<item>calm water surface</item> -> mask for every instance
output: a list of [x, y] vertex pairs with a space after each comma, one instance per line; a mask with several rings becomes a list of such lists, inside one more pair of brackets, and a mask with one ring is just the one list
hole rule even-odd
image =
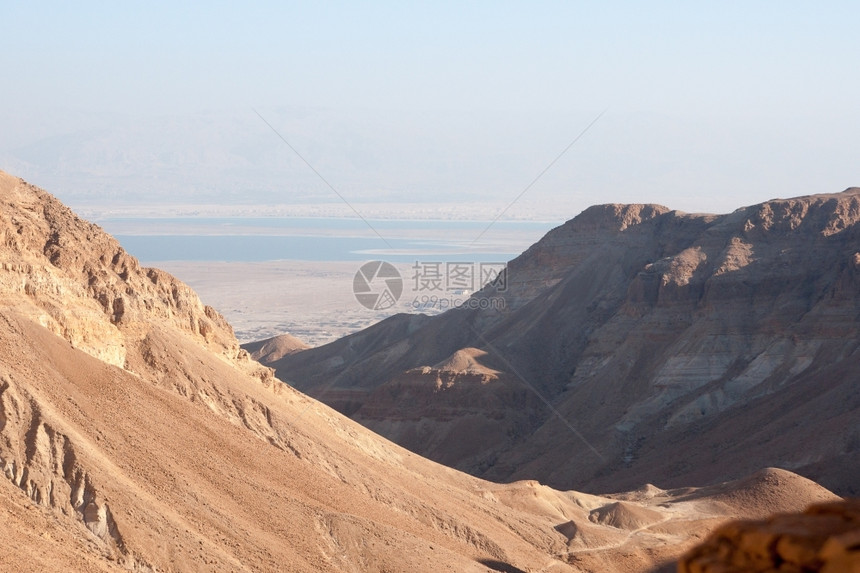
[[489, 262], [511, 260], [558, 224], [553, 222], [497, 222], [487, 229], [487, 221], [369, 220], [372, 229], [361, 219], [331, 218], [238, 218], [106, 219], [98, 223], [116, 237], [127, 250], [145, 263], [156, 261], [201, 261], [256, 262], [282, 260], [332, 261], [355, 261], [375, 259], [403, 262], [421, 260]]

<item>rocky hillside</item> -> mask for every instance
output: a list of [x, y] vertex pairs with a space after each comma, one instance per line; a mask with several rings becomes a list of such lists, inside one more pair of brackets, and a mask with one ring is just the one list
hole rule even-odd
[[[280, 382], [240, 350], [228, 325], [187, 287], [165, 273], [142, 267], [98, 227], [82, 221], [47, 193], [0, 172], [0, 470], [0, 533], [5, 541], [0, 557], [0, 570], [25, 573], [135, 571], [147, 572], [402, 571], [645, 571], [675, 558], [729, 517], [757, 517], [762, 510], [798, 510], [813, 502], [836, 499], [831, 492], [795, 474], [771, 469], [717, 488], [666, 490], [647, 485], [629, 493], [605, 496], [555, 490], [531, 480], [499, 486], [444, 467], [404, 450]], [[507, 376], [483, 365], [484, 351], [469, 348], [433, 366], [472, 393]], [[270, 348], [276, 355], [295, 346], [286, 339]]]
[[[508, 265], [506, 291], [486, 289], [475, 296], [502, 298], [505, 308], [456, 309], [434, 318], [400, 315], [336, 342], [270, 361], [280, 378], [410, 449], [476, 475], [496, 480], [537, 479], [556, 487], [606, 491], [633, 488], [645, 481], [667, 486], [734, 479], [768, 465], [794, 470], [844, 494], [860, 494], [860, 393], [857, 382], [860, 371], [860, 188], [841, 193], [774, 200], [723, 215], [686, 214], [655, 205], [603, 205], [592, 207], [553, 231]], [[482, 373], [446, 367], [465, 351], [471, 355]]]
[[145, 340], [155, 325], [165, 325], [189, 335], [190, 339], [230, 361], [235, 361], [241, 354], [230, 326], [213, 308], [204, 306], [190, 288], [166, 273], [155, 269], [142, 269], [135, 258], [127, 254], [117, 242], [97, 226], [80, 219], [46, 192], [0, 172], [0, 226], [2, 230], [0, 288], [0, 302], [64, 338], [74, 347], [113, 365], [125, 367], [131, 358], [128, 353]]

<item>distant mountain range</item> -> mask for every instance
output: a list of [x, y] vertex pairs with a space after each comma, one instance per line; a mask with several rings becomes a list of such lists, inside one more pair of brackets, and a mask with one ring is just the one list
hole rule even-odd
[[452, 310], [438, 316], [398, 315], [341, 340], [268, 361], [280, 378], [412, 451], [484, 478], [507, 481], [529, 478], [557, 487], [604, 491], [629, 489], [644, 481], [675, 486], [735, 479], [763, 466], [786, 467], [845, 495], [860, 495], [860, 207], [860, 188], [851, 188], [841, 193], [772, 200], [723, 215], [690, 215], [657, 205], [601, 205], [590, 208], [548, 234], [507, 266], [507, 290], [484, 289], [474, 297], [501, 299], [505, 304]]
[[[312, 108], [293, 106], [258, 108], [264, 122], [251, 107], [157, 115], [41, 108], [38, 114], [0, 109], [0, 167], [49, 189], [74, 208], [169, 205], [271, 205], [344, 204], [265, 122], [270, 124], [351, 204], [365, 214], [363, 204], [413, 203], [427, 209], [475, 202], [468, 218], [492, 219], [534, 182], [505, 215], [556, 220], [559, 214], [573, 214], [596, 202], [633, 202], [643, 197], [691, 211], [721, 211], [733, 207], [738, 196], [761, 202], [773, 188], [797, 195], [813, 184], [831, 185], [853, 175], [852, 143], [843, 125], [830, 131], [847, 135], [816, 143], [816, 154], [811, 159], [803, 137], [822, 128], [799, 116], [788, 141], [785, 122], [756, 117], [754, 133], [740, 134], [718, 120], [610, 110], [560, 158], [560, 154], [595, 117], [600, 110], [544, 111], [465, 110], [429, 111]], [[787, 140], [784, 147], [754, 153], [780, 138]]]
[[[343, 200], [304, 163], [305, 159], [350, 203], [408, 202], [421, 204], [484, 201], [484, 218], [489, 219], [527, 185], [588, 121], [588, 114], [564, 118], [536, 115], [437, 113], [431, 116], [406, 112], [342, 111], [300, 108], [260, 109], [261, 119], [252, 108], [161, 117], [109, 116], [57, 112], [54, 117], [35, 118], [17, 131], [12, 124], [0, 136], [0, 166], [59, 191], [64, 200], [76, 204], [235, 204], [252, 205], [330, 203], [341, 205]], [[569, 193], [552, 192], [552, 178], [546, 177], [544, 191], [567, 201]], [[575, 162], [555, 168], [557, 175], [570, 174]], [[40, 130], [31, 129], [37, 121], [45, 126]], [[528, 209], [528, 196], [521, 207]]]

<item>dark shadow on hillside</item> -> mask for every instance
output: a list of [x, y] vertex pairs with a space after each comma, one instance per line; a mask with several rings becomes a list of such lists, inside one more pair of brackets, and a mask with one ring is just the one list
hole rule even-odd
[[504, 573], [526, 573], [525, 571], [509, 564], [497, 560], [487, 559], [479, 559], [476, 561], [494, 571], [498, 571]]
[[651, 571], [651, 573], [675, 573], [677, 570], [677, 561], [672, 561], [664, 564]]

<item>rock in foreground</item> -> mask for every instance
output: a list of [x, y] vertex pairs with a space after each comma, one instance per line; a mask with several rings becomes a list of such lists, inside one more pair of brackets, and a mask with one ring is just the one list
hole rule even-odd
[[678, 573], [783, 573], [787, 572], [860, 573], [860, 500], [813, 505], [801, 514], [781, 514], [762, 521], [743, 521], [730, 523], [720, 527], [701, 545], [691, 551], [680, 560]]

